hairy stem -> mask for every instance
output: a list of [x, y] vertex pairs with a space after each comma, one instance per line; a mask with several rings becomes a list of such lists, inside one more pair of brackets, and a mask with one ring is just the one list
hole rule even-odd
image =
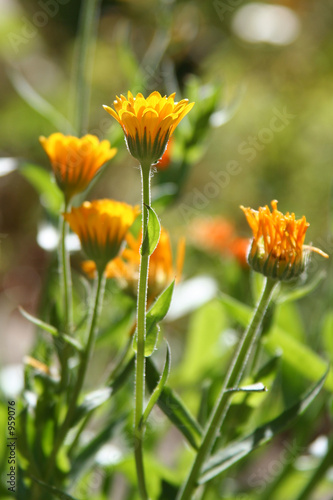
[[[135, 398], [134, 421], [134, 447], [136, 467], [139, 491], [142, 499], [147, 500], [148, 498], [145, 480], [143, 458], [143, 430], [140, 424], [143, 412], [143, 408], [145, 388], [145, 358], [144, 353], [145, 349], [147, 292], [148, 282], [149, 256], [148, 250], [141, 255], [137, 305], [137, 346], [135, 376]], [[148, 223], [148, 210], [147, 206], [150, 206], [150, 165], [141, 165], [142, 194], [142, 242], [147, 231]]]
[[258, 337], [261, 323], [271, 299], [276, 282], [266, 278], [263, 291], [255, 310], [251, 321], [241, 340], [226, 377], [219, 397], [209, 419], [202, 442], [192, 466], [190, 473], [187, 479], [179, 493], [177, 500], [190, 500], [197, 485], [198, 478], [203, 464], [214, 444], [217, 435], [220, 431], [229, 405], [230, 392], [226, 392], [226, 388], [237, 386], [243, 373], [253, 346]]

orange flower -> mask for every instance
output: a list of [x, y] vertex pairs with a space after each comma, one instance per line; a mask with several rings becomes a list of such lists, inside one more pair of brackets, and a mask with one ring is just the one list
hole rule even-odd
[[264, 207], [260, 207], [258, 211], [248, 208], [241, 207], [252, 230], [253, 234], [253, 238], [251, 248], [248, 257], [249, 264], [253, 267], [254, 270], [274, 279], [287, 280], [297, 277], [303, 272], [309, 257], [311, 251], [317, 252], [324, 257], [329, 256], [317, 248], [304, 245], [305, 234], [309, 224], [306, 220], [305, 216], [298, 220], [295, 219], [295, 214], [287, 212], [285, 215], [277, 210], [277, 200], [271, 201], [272, 213], [267, 205]]
[[234, 227], [231, 223], [222, 217], [216, 217], [208, 218], [196, 218], [191, 225], [190, 232], [192, 241], [198, 246], [208, 251], [218, 252], [223, 255], [231, 255], [237, 259], [242, 266], [247, 266], [247, 250], [249, 246], [249, 240], [247, 239], [237, 237]]
[[[148, 284], [148, 301], [150, 302], [164, 290], [175, 277], [179, 280], [181, 275], [183, 264], [185, 249], [185, 242], [182, 238], [178, 244], [177, 259], [176, 266], [173, 265], [172, 252], [170, 240], [168, 232], [163, 228], [161, 228], [160, 240], [154, 252], [150, 257], [150, 262]], [[122, 287], [127, 289], [131, 295], [136, 295], [139, 277], [141, 234], [135, 239], [129, 232], [126, 238], [127, 246], [123, 251], [121, 256], [108, 263], [105, 270], [106, 277], [116, 279]], [[83, 270], [92, 278], [96, 272], [96, 267], [92, 261], [87, 261], [82, 264]]]
[[171, 161], [171, 153], [173, 146], [173, 138], [170, 138], [168, 142], [165, 150], [162, 156], [158, 162], [157, 161], [156, 166], [157, 170], [166, 170], [168, 167]]
[[114, 157], [117, 151], [115, 148], [111, 148], [109, 141], [105, 140], [100, 142], [96, 136], [92, 135], [86, 135], [80, 139], [72, 136], [65, 136], [60, 133], [53, 133], [49, 138], [41, 137], [39, 139], [41, 144], [48, 156], [50, 160], [57, 184], [64, 193], [66, 201], [67, 202], [76, 194], [84, 191], [100, 169], [104, 163]]
[[155, 163], [161, 158], [163, 154], [169, 139], [177, 126], [182, 119], [193, 107], [194, 103], [188, 103], [188, 99], [184, 99], [177, 103], [174, 101], [175, 93], [168, 96], [162, 97], [159, 92], [154, 91], [145, 99], [143, 95], [139, 92], [134, 98], [129, 90], [127, 99], [122, 95], [114, 100], [114, 106], [115, 110], [105, 105], [104, 109], [115, 118], [122, 127], [124, 132], [128, 148], [133, 157], [139, 160], [142, 164], [150, 166]]
[[105, 199], [88, 202], [84, 202], [79, 208], [72, 208], [71, 213], [65, 213], [64, 217], [69, 224], [71, 228], [79, 237], [84, 251], [90, 259], [94, 261], [99, 272], [103, 272], [107, 263], [118, 255], [122, 244], [125, 239], [127, 231], [134, 221], [139, 212], [138, 207], [133, 207], [125, 203]]

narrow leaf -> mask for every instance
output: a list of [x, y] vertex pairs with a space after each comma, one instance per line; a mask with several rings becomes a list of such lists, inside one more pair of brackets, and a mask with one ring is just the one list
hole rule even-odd
[[60, 490], [53, 486], [51, 486], [44, 482], [33, 476], [30, 476], [33, 481], [34, 481], [43, 487], [48, 491], [61, 500], [77, 500], [72, 496]]
[[156, 213], [152, 207], [146, 205], [149, 212], [148, 225], [146, 234], [144, 236], [141, 248], [141, 254], [146, 254], [151, 255], [154, 251], [158, 243], [161, 229], [160, 222], [158, 218]]
[[224, 392], [267, 392], [268, 390], [266, 386], [264, 384], [260, 383], [256, 383], [247, 386], [241, 387], [229, 388]]
[[41, 197], [42, 205], [53, 214], [59, 216], [59, 212], [63, 203], [63, 195], [62, 193], [55, 183], [50, 173], [41, 167], [33, 164], [25, 163], [20, 167], [19, 171], [29, 182], [36, 190]]
[[77, 351], [82, 352], [83, 349], [80, 343], [75, 339], [63, 333], [61, 335], [56, 328], [49, 324], [33, 316], [26, 311], [19, 305], [19, 310], [22, 315], [29, 321], [38, 327], [56, 337], [61, 341], [65, 341], [77, 350]]
[[[194, 449], [198, 449], [202, 438], [202, 430], [199, 424], [191, 414], [179, 397], [170, 387], [164, 386], [158, 399], [157, 403], [159, 407], [184, 436]], [[154, 364], [149, 357], [147, 358], [146, 373], [146, 381], [149, 389], [152, 393], [158, 383], [159, 378], [159, 374]]]
[[74, 417], [73, 416], [72, 426], [74, 426], [85, 416], [106, 402], [110, 397], [112, 392], [112, 388], [103, 388], [92, 392], [86, 395], [81, 405], [77, 407]]
[[171, 353], [170, 348], [168, 342], [166, 342], [167, 345], [166, 358], [163, 371], [159, 381], [152, 394], [147, 405], [142, 417], [141, 426], [143, 426], [147, 420], [153, 408], [157, 402], [166, 383], [169, 375], [171, 363]]
[[[147, 313], [146, 318], [146, 328], [145, 351], [145, 356], [148, 357], [153, 353], [156, 347], [158, 339], [159, 333], [159, 329], [158, 324], [166, 315], [169, 309], [171, 303], [174, 286], [174, 280], [162, 293], [156, 300], [155, 302]], [[137, 335], [135, 335], [133, 341], [133, 348], [136, 352], [137, 348]]]
[[[325, 369], [327, 363], [319, 355], [312, 351], [309, 347], [298, 340], [292, 337], [292, 335], [277, 325], [273, 325], [269, 332], [263, 339], [263, 344], [267, 351], [274, 355], [277, 351], [282, 349], [284, 362], [296, 369], [301, 374], [309, 380], [315, 381]], [[220, 294], [219, 297], [226, 309], [236, 321], [238, 321], [242, 326], [246, 327], [251, 318], [252, 312], [250, 307], [225, 294]], [[333, 393], [333, 372], [331, 368], [326, 379], [325, 387]]]
[[198, 483], [203, 484], [210, 480], [237, 462], [257, 448], [266, 443], [292, 423], [295, 419], [305, 411], [316, 397], [322, 388], [326, 379], [328, 373], [328, 369], [325, 374], [309, 392], [295, 404], [286, 410], [276, 418], [269, 422], [259, 427], [251, 434], [245, 437], [240, 440], [230, 444], [225, 448], [215, 454], [208, 460], [204, 466], [202, 474]]

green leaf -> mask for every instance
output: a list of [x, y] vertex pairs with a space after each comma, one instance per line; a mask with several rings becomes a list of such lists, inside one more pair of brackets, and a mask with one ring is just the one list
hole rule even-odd
[[36, 190], [40, 196], [42, 204], [49, 212], [58, 217], [62, 206], [64, 198], [62, 193], [54, 181], [50, 173], [41, 167], [33, 164], [25, 163], [19, 169], [20, 172]]
[[77, 500], [72, 496], [60, 490], [53, 486], [51, 486], [44, 482], [33, 476], [30, 476], [33, 481], [34, 481], [43, 487], [49, 492], [61, 500]]
[[144, 237], [141, 248], [141, 253], [142, 255], [146, 254], [151, 255], [154, 251], [158, 243], [161, 229], [160, 222], [158, 218], [156, 213], [152, 207], [145, 205], [149, 212], [148, 224], [147, 231]]
[[56, 328], [49, 324], [33, 316], [26, 311], [19, 305], [19, 310], [22, 315], [29, 321], [38, 327], [56, 337], [61, 341], [65, 341], [66, 342], [77, 350], [82, 353], [83, 349], [81, 345], [75, 338], [71, 337], [64, 333], [60, 334]]
[[332, 362], [333, 358], [333, 333], [332, 335], [333, 329], [333, 311], [331, 310], [332, 311], [328, 311], [324, 319], [323, 326], [322, 336], [325, 349], [329, 355], [329, 358]]
[[182, 383], [193, 383], [203, 378], [215, 363], [220, 363], [224, 349], [218, 347], [222, 344], [220, 342], [221, 335], [227, 324], [225, 312], [217, 300], [213, 299], [196, 310], [191, 317], [188, 331], [186, 347], [183, 360], [179, 368], [179, 372], [177, 376], [181, 377]]
[[109, 400], [112, 392], [112, 388], [103, 388], [92, 392], [86, 395], [81, 405], [77, 407], [74, 417], [73, 416], [72, 426], [74, 426], [85, 416]]
[[[157, 403], [159, 407], [169, 419], [178, 429], [188, 441], [194, 449], [198, 449], [202, 438], [202, 430], [199, 424], [191, 414], [179, 397], [170, 387], [164, 386], [158, 399]], [[154, 364], [149, 357], [147, 358], [146, 373], [146, 382], [149, 389], [152, 393], [158, 383], [159, 378], [159, 374]]]
[[328, 373], [328, 369], [325, 374], [306, 395], [291, 407], [286, 410], [276, 418], [269, 422], [259, 427], [251, 434], [229, 445], [220, 451], [214, 454], [206, 463], [203, 468], [202, 474], [198, 483], [203, 484], [210, 480], [249, 454], [254, 450], [269, 441], [288, 426], [300, 415], [305, 411], [316, 397], [324, 385]]
[[[145, 356], [147, 357], [151, 356], [155, 349], [157, 344], [159, 332], [159, 328], [158, 324], [166, 315], [169, 309], [171, 303], [175, 282], [173, 281], [162, 293], [156, 300], [150, 309], [147, 313], [146, 318], [146, 328], [145, 351]], [[137, 333], [133, 339], [133, 348], [136, 352], [137, 348]]]
[[327, 273], [323, 271], [317, 274], [316, 274], [314, 278], [307, 284], [303, 286], [296, 287], [295, 289], [286, 291], [285, 292], [281, 291], [280, 292], [276, 300], [276, 303], [279, 304], [286, 302], [296, 301], [297, 300], [304, 297], [313, 292], [326, 277]]
[[159, 381], [154, 390], [152, 394], [144, 411], [140, 425], [143, 426], [147, 420], [153, 408], [157, 402], [166, 383], [169, 375], [171, 363], [171, 353], [170, 348], [168, 342], [166, 342], [167, 345], [166, 358], [163, 371]]
[[[282, 349], [283, 353], [282, 360], [295, 369], [306, 378], [313, 381], [317, 380], [320, 375], [326, 367], [326, 361], [310, 349], [309, 347], [293, 337], [289, 332], [285, 331], [277, 325], [273, 325], [268, 334], [262, 340], [263, 346], [273, 355]], [[250, 307], [241, 303], [235, 299], [224, 294], [220, 294], [219, 297], [226, 309], [242, 326], [246, 327], [252, 316], [252, 311]], [[331, 367], [325, 382], [325, 388], [333, 392], [333, 372]]]

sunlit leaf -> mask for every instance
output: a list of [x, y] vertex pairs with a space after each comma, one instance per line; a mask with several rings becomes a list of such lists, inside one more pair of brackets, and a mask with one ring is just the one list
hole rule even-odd
[[77, 351], [81, 352], [83, 349], [81, 345], [75, 338], [71, 337], [64, 333], [60, 334], [58, 330], [54, 327], [43, 321], [33, 316], [26, 311], [20, 306], [19, 309], [20, 313], [29, 321], [38, 327], [45, 331], [49, 333], [53, 336], [58, 338], [60, 342], [65, 342], [74, 347]]
[[251, 434], [240, 440], [230, 444], [227, 447], [216, 453], [207, 461], [203, 468], [202, 474], [199, 480], [200, 484], [207, 482], [252, 452], [253, 450], [266, 443], [292, 423], [295, 419], [305, 411], [316, 397], [322, 388], [328, 373], [328, 370], [325, 374], [309, 392], [295, 404], [286, 410], [276, 418], [269, 422], [259, 427]]
[[[175, 282], [173, 281], [162, 293], [156, 300], [150, 309], [147, 313], [146, 318], [146, 329], [145, 352], [146, 357], [150, 356], [156, 348], [159, 332], [159, 328], [158, 324], [166, 315], [169, 309], [171, 303], [174, 286]], [[136, 352], [137, 348], [137, 335], [135, 335], [133, 341], [133, 348]]]
[[151, 255], [154, 251], [158, 243], [161, 229], [160, 222], [158, 218], [156, 213], [152, 207], [146, 205], [149, 213], [147, 231], [143, 239], [141, 249], [141, 253]]

